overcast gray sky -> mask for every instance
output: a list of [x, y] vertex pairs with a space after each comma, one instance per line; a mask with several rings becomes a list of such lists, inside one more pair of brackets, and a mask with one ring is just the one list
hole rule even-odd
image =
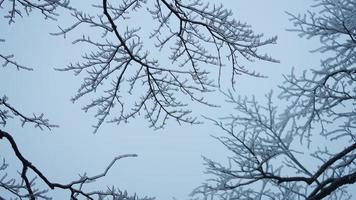
[[[67, 38], [49, 36], [49, 32], [56, 32], [58, 24], [69, 24], [71, 19], [63, 17], [57, 22], [43, 20], [37, 14], [31, 14], [31, 17], [26, 17], [9, 26], [3, 18], [0, 22], [0, 38], [6, 39], [6, 43], [0, 45], [1, 49], [15, 54], [18, 61], [34, 68], [34, 72], [18, 71], [11, 67], [0, 69], [0, 95], [6, 94], [12, 104], [24, 113], [43, 113], [54, 123], [60, 125], [58, 129], [40, 131], [28, 125], [21, 129], [20, 122], [14, 120], [6, 127], [14, 136], [25, 156], [47, 174], [50, 179], [65, 182], [76, 179], [78, 174], [86, 171], [90, 174], [100, 173], [116, 155], [131, 153], [139, 154], [137, 158], [122, 159], [98, 185], [105, 189], [106, 185], [115, 185], [132, 193], [136, 192], [140, 195], [156, 196], [158, 200], [175, 198], [185, 199], [190, 192], [207, 178], [204, 174], [202, 155], [218, 160], [225, 161], [226, 149], [210, 136], [220, 134], [220, 130], [209, 123], [195, 126], [180, 125], [170, 121], [165, 129], [156, 131], [149, 129], [146, 121], [142, 117], [119, 126], [112, 124], [104, 124], [96, 135], [92, 134], [93, 130], [91, 126], [95, 123], [94, 112], [85, 113], [80, 109], [87, 102], [81, 101], [75, 104], [70, 103], [70, 97], [74, 95], [82, 80], [69, 73], [53, 71], [53, 67], [65, 67], [68, 63], [78, 61], [81, 54], [88, 50], [71, 44], [71, 37]], [[295, 13], [305, 12], [310, 5], [311, 0], [274, 0], [270, 1], [258, 0], [223, 0], [217, 1], [232, 10], [236, 19], [249, 23], [256, 32], [264, 33], [266, 37], [278, 36], [278, 44], [261, 49], [282, 62], [277, 63], [256, 62], [249, 65], [269, 77], [264, 79], [242, 76], [236, 84], [237, 92], [241, 95], [254, 95], [261, 97], [282, 82], [282, 74], [289, 73], [293, 66], [299, 71], [319, 66], [320, 55], [308, 53], [310, 50], [317, 47], [318, 42], [299, 38], [296, 33], [284, 30], [293, 27], [284, 11]], [[0, 149], [2, 157], [4, 153], [13, 170], [17, 166], [10, 147], [1, 142]], [[228, 115], [229, 109], [219, 108], [210, 108], [203, 113], [216, 117]], [[150, 23], [150, 19], [146, 18], [136, 22], [144, 24]], [[211, 99], [218, 103], [223, 101], [219, 95]], [[63, 194], [55, 192], [58, 199]], [[162, 53], [162, 57], [168, 56]]]

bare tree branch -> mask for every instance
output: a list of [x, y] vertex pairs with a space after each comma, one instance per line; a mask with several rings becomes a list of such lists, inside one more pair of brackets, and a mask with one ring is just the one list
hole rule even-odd
[[[272, 93], [267, 95], [267, 104], [259, 104], [255, 98], [237, 97], [231, 92], [225, 93], [229, 103], [234, 105], [235, 113], [217, 120], [209, 119], [225, 132], [227, 136], [217, 138], [233, 155], [229, 157], [227, 167], [221, 164], [205, 158], [208, 173], [214, 177], [193, 191], [193, 195], [199, 199], [229, 197], [228, 199], [341, 199], [352, 199], [347, 186], [356, 182], [356, 91], [356, 61], [355, 46], [356, 20], [355, 16], [356, 6], [355, 2], [351, 0], [316, 0], [315, 8], [319, 13], [309, 11], [307, 15], [295, 15], [288, 13], [296, 29], [290, 29], [308, 38], [319, 37], [322, 46], [314, 51], [327, 52], [328, 57], [321, 62], [321, 69], [304, 72], [299, 76], [292, 70], [292, 74], [284, 76], [285, 82], [279, 87], [281, 91], [278, 99], [272, 99]], [[286, 107], [275, 105], [287, 105]]]
[[[70, 191], [71, 194], [70, 199], [78, 199], [79, 196], [85, 197], [87, 199], [98, 199], [111, 198], [123, 200], [136, 200], [140, 199], [145, 200], [149, 200], [155, 199], [146, 197], [144, 198], [138, 198], [136, 195], [132, 196], [127, 195], [127, 193], [114, 188], [110, 188], [106, 191], [93, 191], [87, 192], [83, 190], [83, 185], [90, 183], [107, 175], [108, 172], [113, 165], [119, 160], [123, 158], [130, 157], [135, 157], [138, 155], [132, 154], [128, 154], [119, 156], [113, 159], [109, 165], [106, 168], [103, 173], [90, 177], [85, 174], [78, 179], [67, 184], [63, 184], [50, 181], [41, 171], [24, 157], [21, 153], [15, 141], [12, 136], [8, 133], [0, 129], [0, 139], [6, 139], [10, 143], [13, 150], [15, 154], [17, 159], [21, 162], [22, 166], [21, 179], [25, 181], [25, 185], [16, 185], [14, 178], [10, 181], [4, 182], [3, 181], [6, 176], [1, 179], [0, 183], [0, 187], [6, 188], [8, 190], [13, 193], [18, 197], [23, 198], [28, 198], [34, 200], [39, 198], [46, 199], [51, 199], [44, 194], [49, 190], [44, 190], [40, 191], [34, 187], [34, 179], [30, 180], [28, 172], [30, 170], [34, 172], [36, 176], [37, 176], [52, 190], [57, 188]], [[27, 194], [23, 194], [19, 189], [25, 189]], [[2, 168], [1, 166], [0, 171], [6, 168], [4, 163]]]
[[48, 119], [44, 118], [44, 114], [43, 113], [39, 115], [33, 114], [33, 116], [32, 117], [26, 116], [13, 107], [7, 102], [8, 98], [5, 96], [0, 99], [0, 120], [1, 118], [0, 125], [1, 125], [5, 126], [9, 118], [17, 117], [20, 118], [21, 124], [23, 126], [28, 123], [34, 124], [35, 128], [40, 128], [42, 131], [44, 127], [50, 130], [53, 128], [59, 127], [60, 126], [54, 124], [50, 124]]
[[[242, 62], [260, 60], [274, 62], [278, 61], [266, 55], [258, 53], [258, 49], [263, 46], [275, 43], [277, 38], [263, 39], [263, 34], [254, 34], [250, 26], [232, 19], [232, 12], [220, 6], [211, 7], [201, 1], [197, 0], [191, 2], [158, 0], [150, 2], [145, 0], [126, 0], [113, 5], [106, 0], [102, 0], [102, 5], [94, 5], [94, 8], [101, 9], [103, 14], [94, 15], [75, 10], [73, 15], [77, 21], [67, 28], [60, 28], [60, 32], [52, 34], [65, 36], [85, 25], [102, 31], [102, 41], [92, 39], [88, 35], [78, 39], [73, 43], [85, 43], [97, 49], [97, 51], [83, 56], [84, 62], [69, 65], [60, 71], [74, 71], [75, 75], [84, 74], [86, 75], [78, 92], [71, 100], [76, 101], [87, 95], [95, 95], [96, 99], [83, 108], [86, 111], [96, 107], [98, 123], [94, 127], [96, 132], [104, 121], [118, 123], [125, 122], [141, 114], [149, 121], [151, 127], [162, 128], [166, 124], [166, 120], [170, 118], [180, 123], [186, 123], [195, 124], [200, 122], [197, 118], [191, 115], [190, 102], [196, 102], [209, 106], [217, 106], [205, 99], [205, 93], [212, 91], [220, 85], [223, 66], [227, 64], [231, 66], [231, 83], [233, 87], [237, 73], [261, 77], [259, 73], [247, 70], [242, 66]], [[131, 25], [127, 19], [136, 12], [152, 15], [152, 24], [157, 24], [157, 28], [151, 30], [147, 41], [142, 40], [146, 35], [139, 25]], [[152, 54], [165, 51], [170, 52], [167, 63], [164, 57], [157, 59]], [[148, 45], [151, 41], [156, 43], [155, 47]], [[142, 7], [147, 7], [149, 12], [145, 13]], [[214, 75], [217, 71], [217, 77], [218, 81], [214, 81]], [[122, 28], [125, 24], [129, 24], [127, 28]], [[208, 66], [216, 67], [210, 70]], [[112, 80], [111, 85], [107, 79]], [[106, 119], [111, 115], [111, 119]], [[112, 108], [117, 105], [116, 109]]]

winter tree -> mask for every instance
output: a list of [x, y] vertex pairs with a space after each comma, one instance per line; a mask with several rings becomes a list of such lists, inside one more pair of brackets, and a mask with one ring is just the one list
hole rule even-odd
[[266, 95], [266, 103], [259, 103], [255, 98], [235, 97], [232, 92], [225, 93], [228, 100], [235, 108], [235, 112], [219, 120], [211, 119], [214, 123], [224, 131], [227, 135], [217, 138], [232, 154], [228, 159], [228, 164], [225, 165], [206, 158], [207, 173], [211, 174], [212, 178], [193, 192], [194, 197], [198, 199], [333, 199], [352, 199], [349, 186], [356, 182], [356, 142], [355, 138], [356, 112], [356, 51], [356, 2], [352, 0], [317, 0], [313, 10], [303, 15], [295, 15], [288, 13], [294, 25], [293, 31], [297, 32], [302, 37], [320, 39], [321, 46], [313, 51], [324, 53], [326, 58], [320, 62], [322, 67], [298, 74], [294, 69], [291, 74], [284, 77], [285, 81], [280, 87], [279, 100], [273, 97], [272, 92]]
[[[255, 34], [248, 24], [239, 22], [232, 17], [232, 12], [221, 6], [211, 6], [199, 0], [189, 1], [173, 1], [159, 0], [155, 1], [135, 0], [125, 1], [121, 3], [109, 2], [104, 0], [93, 7], [98, 11], [97, 15], [76, 10], [71, 12], [75, 19], [72, 25], [65, 28], [60, 27], [60, 31], [53, 35], [61, 35], [65, 37], [82, 26], [89, 26], [96, 35], [100, 32], [102, 36], [94, 38], [89, 34], [75, 40], [74, 43], [84, 43], [97, 49], [84, 55], [82, 61], [58, 70], [65, 71], [72, 71], [77, 75], [84, 74], [85, 77], [76, 95], [71, 100], [75, 102], [85, 95], [95, 94], [95, 99], [84, 107], [85, 112], [96, 107], [98, 123], [94, 127], [96, 131], [105, 120], [117, 124], [124, 122], [141, 114], [149, 121], [151, 127], [161, 128], [166, 124], [166, 120], [170, 118], [180, 123], [196, 124], [200, 121], [192, 115], [187, 102], [192, 101], [211, 106], [216, 106], [204, 98], [204, 93], [210, 92], [220, 85], [220, 80], [223, 66], [228, 64], [232, 86], [237, 74], [246, 74], [259, 77], [260, 74], [249, 70], [240, 64], [242, 58], [249, 61], [262, 60], [274, 62], [279, 62], [267, 55], [258, 52], [259, 47], [275, 43], [277, 38], [263, 39], [263, 34]], [[152, 17], [155, 26], [150, 29], [130, 24], [129, 18], [143, 17], [145, 9], [148, 10], [148, 17]], [[159, 60], [155, 58], [155, 53], [166, 52], [168, 60]], [[114, 105], [117, 105], [116, 110], [112, 112]], [[131, 99], [133, 103], [124, 99]], [[186, 98], [181, 98], [182, 93]], [[108, 118], [111, 112], [112, 117]]]
[[[72, 7], [68, 0], [53, 0], [33, 1], [21, 0], [0, 0], [0, 7], [4, 18], [10, 26], [20, 18], [35, 12], [42, 14], [44, 18], [54, 22], [64, 13], [70, 13], [73, 17], [73, 23], [67, 26], [59, 25], [59, 31], [51, 34], [57, 36], [70, 37], [79, 33], [82, 37], [75, 39], [73, 43], [84, 43], [90, 48], [91, 52], [84, 52], [82, 60], [57, 69], [59, 71], [72, 71], [77, 75], [84, 76], [82, 84], [72, 99], [74, 102], [90, 94], [95, 99], [82, 110], [97, 109], [97, 122], [94, 126], [95, 133], [104, 121], [117, 123], [126, 122], [130, 119], [142, 115], [147, 119], [151, 127], [160, 128], [166, 124], [167, 119], [172, 119], [180, 123], [196, 124], [200, 121], [192, 115], [188, 105], [194, 101], [209, 106], [216, 106], [204, 98], [204, 94], [212, 91], [220, 86], [222, 73], [227, 73], [233, 87], [237, 75], [244, 74], [260, 77], [259, 73], [249, 70], [241, 64], [241, 60], [249, 61], [260, 60], [274, 62], [278, 61], [258, 51], [259, 47], [275, 43], [277, 38], [264, 39], [263, 34], [255, 34], [248, 24], [235, 20], [232, 16], [232, 12], [221, 6], [210, 5], [199, 0], [189, 1], [176, 1], [158, 0], [154, 1], [136, 0], [125, 0], [117, 2], [104, 0], [96, 2], [91, 9], [85, 10]], [[19, 120], [21, 125], [32, 124], [35, 128], [46, 129], [59, 128], [42, 115], [27, 115], [11, 104], [11, 100], [4, 94], [0, 101], [0, 122], [3, 127], [0, 131], [0, 141], [9, 143], [20, 166], [17, 177], [8, 177], [9, 164], [4, 160], [0, 166], [0, 199], [51, 199], [47, 191], [56, 189], [69, 191], [69, 199], [153, 199], [147, 197], [141, 198], [111, 186], [105, 190], [88, 191], [85, 186], [105, 176], [117, 160], [127, 157], [136, 157], [136, 154], [127, 154], [116, 157], [101, 174], [90, 176], [84, 173], [78, 179], [68, 183], [58, 183], [50, 180], [43, 171], [24, 156], [14, 138], [15, 132], [8, 130], [6, 124], [11, 120]], [[11, 53], [1, 50], [0, 59], [5, 66], [27, 71], [36, 70], [25, 64], [19, 64]], [[144, 24], [130, 23], [130, 19], [142, 15], [142, 13], [151, 17], [156, 26], [149, 30], [145, 30]], [[159, 60], [155, 58], [155, 53], [166, 53], [167, 60]], [[230, 70], [224, 70], [225, 64]], [[0, 42], [6, 42], [4, 37]]]

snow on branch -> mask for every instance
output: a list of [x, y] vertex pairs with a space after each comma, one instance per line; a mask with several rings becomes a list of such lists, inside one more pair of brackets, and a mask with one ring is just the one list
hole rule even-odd
[[[95, 126], [95, 132], [106, 121], [117, 123], [125, 122], [142, 114], [149, 122], [151, 127], [163, 128], [169, 118], [181, 123], [195, 124], [200, 122], [192, 113], [189, 104], [195, 102], [209, 106], [216, 106], [206, 98], [206, 94], [220, 86], [222, 71], [225, 65], [229, 65], [231, 82], [233, 87], [237, 75], [244, 74], [261, 77], [261, 74], [251, 71], [244, 67], [242, 62], [260, 60], [274, 62], [279, 62], [265, 54], [258, 52], [259, 48], [276, 42], [276, 36], [265, 40], [262, 34], [255, 34], [249, 25], [235, 20], [232, 16], [232, 12], [221, 6], [212, 6], [201, 1], [186, 2], [177, 0], [173, 1], [161, 0], [152, 1], [138, 0], [125, 0], [118, 3], [103, 0], [101, 5], [94, 5], [102, 14], [95, 15], [81, 11], [73, 11], [73, 15], [76, 21], [67, 28], [60, 27], [60, 31], [52, 34], [66, 36], [81, 26], [88, 25], [92, 30], [102, 31], [101, 39], [93, 39], [87, 34], [73, 43], [85, 43], [97, 50], [83, 55], [83, 61], [73, 64], [58, 70], [65, 71], [72, 71], [77, 75], [83, 74], [85, 77], [77, 93], [72, 100], [76, 101], [84, 96], [92, 95], [96, 98], [82, 109], [86, 111], [96, 108], [98, 122]], [[145, 35], [141, 24], [130, 24], [129, 18], [137, 13], [145, 13], [143, 8], [147, 8], [149, 12], [145, 14], [152, 15], [152, 24], [156, 24], [155, 28]], [[158, 58], [152, 55], [155, 50], [162, 56]], [[155, 48], [150, 47], [149, 42], [155, 42]], [[117, 104], [117, 109], [112, 108]]]

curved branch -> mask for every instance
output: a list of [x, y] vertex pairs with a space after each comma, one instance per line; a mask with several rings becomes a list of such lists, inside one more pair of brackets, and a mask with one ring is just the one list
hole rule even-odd
[[[21, 178], [24, 180], [28, 193], [29, 198], [32, 200], [36, 199], [36, 195], [32, 189], [33, 185], [32, 181], [29, 181], [27, 172], [30, 169], [43, 181], [45, 182], [47, 186], [51, 189], [59, 188], [65, 190], [70, 190], [72, 199], [77, 199], [76, 196], [81, 195], [87, 199], [94, 200], [93, 195], [104, 196], [110, 196], [114, 197], [122, 195], [121, 191], [116, 192], [109, 190], [108, 192], [98, 191], [90, 192], [86, 192], [82, 190], [82, 184], [88, 183], [106, 176], [111, 167], [119, 160], [123, 158], [132, 157], [137, 157], [137, 154], [127, 154], [119, 156], [113, 159], [110, 163], [105, 169], [103, 173], [91, 177], [84, 175], [79, 180], [73, 181], [67, 184], [56, 183], [51, 181], [35, 166], [23, 156], [18, 147], [13, 137], [8, 133], [0, 129], [0, 140], [5, 138], [10, 144], [15, 154], [17, 159], [21, 162], [22, 166]], [[75, 188], [75, 186], [79, 186], [79, 188]], [[146, 199], [151, 199], [150, 197]]]

